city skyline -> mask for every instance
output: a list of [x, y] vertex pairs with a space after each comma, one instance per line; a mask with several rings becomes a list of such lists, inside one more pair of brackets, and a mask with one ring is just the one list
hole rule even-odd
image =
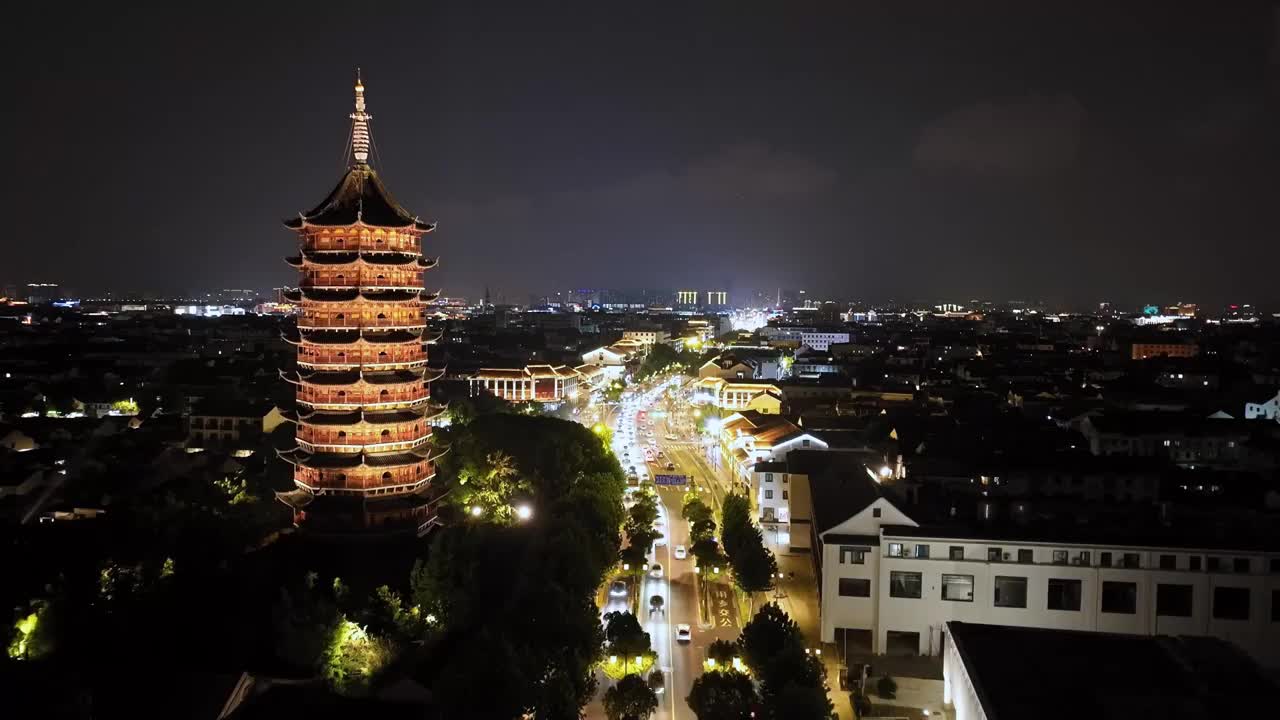
[[[679, 16], [514, 8], [501, 16], [447, 4], [424, 14], [389, 12], [360, 18], [370, 33], [402, 25], [430, 28], [419, 50], [338, 41], [349, 19], [322, 9], [302, 16], [277, 8], [206, 14], [199, 27], [171, 27], [164, 12], [83, 13], [56, 25], [62, 41], [51, 46], [43, 9], [23, 9], [31, 31], [8, 47], [23, 54], [17, 96], [24, 113], [12, 116], [21, 172], [7, 177], [5, 194], [15, 236], [41, 237], [48, 217], [60, 217], [59, 242], [15, 245], [5, 281], [55, 279], [68, 285], [109, 289], [279, 286], [290, 279], [272, 260], [289, 251], [288, 233], [271, 231], [283, 208], [305, 209], [309, 190], [341, 168], [348, 83], [358, 66], [377, 94], [373, 161], [403, 202], [442, 224], [443, 294], [479, 297], [487, 285], [515, 298], [581, 283], [628, 288], [658, 277], [673, 287], [808, 287], [815, 293], [880, 298], [1039, 297], [1060, 304], [1173, 302], [1275, 304], [1276, 221], [1266, 212], [1277, 160], [1273, 14], [1260, 5], [1122, 10], [1101, 30], [1085, 9], [945, 12], [827, 9], [804, 16], [756, 7], [730, 14], [708, 7]], [[240, 35], [243, 49], [230, 59], [203, 38], [223, 35]], [[289, 37], [291, 53], [274, 52], [279, 37]], [[177, 58], [162, 67], [151, 53]]]

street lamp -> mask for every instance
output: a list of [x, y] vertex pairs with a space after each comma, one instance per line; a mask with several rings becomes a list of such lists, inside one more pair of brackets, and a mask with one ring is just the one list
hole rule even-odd
[[477, 505], [470, 506], [469, 512], [472, 517], [479, 517], [483, 514], [483, 510], [481, 506]]
[[525, 503], [516, 507], [515, 510], [517, 517], [521, 520], [528, 520], [532, 517], [533, 511], [531, 507]]

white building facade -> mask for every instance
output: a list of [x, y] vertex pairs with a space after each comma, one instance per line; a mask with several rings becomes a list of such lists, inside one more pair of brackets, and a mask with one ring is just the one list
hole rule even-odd
[[880, 499], [842, 524], [821, 534], [821, 629], [823, 642], [834, 642], [839, 633], [869, 632], [873, 652], [937, 655], [946, 649], [945, 622], [952, 621], [1148, 635], [1208, 635], [1234, 642], [1265, 666], [1280, 667], [1280, 552], [1218, 548], [1181, 548], [1123, 545], [1014, 541], [927, 534], [886, 499]]
[[1245, 412], [1245, 419], [1249, 420], [1258, 419], [1265, 419], [1280, 423], [1280, 392], [1277, 392], [1276, 396], [1265, 402], [1261, 403], [1246, 403]]

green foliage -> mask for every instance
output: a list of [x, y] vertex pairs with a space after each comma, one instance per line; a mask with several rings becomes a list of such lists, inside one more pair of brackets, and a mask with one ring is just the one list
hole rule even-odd
[[770, 662], [789, 646], [803, 647], [803, 639], [798, 626], [776, 603], [766, 603], [743, 628], [739, 640], [742, 650], [744, 662], [755, 676], [765, 680]]
[[722, 507], [722, 523], [721, 530], [722, 546], [733, 567], [735, 583], [745, 592], [759, 592], [771, 588], [778, 570], [776, 558], [765, 546], [760, 528], [751, 521], [749, 503], [746, 497], [734, 493], [725, 498]]
[[745, 720], [751, 717], [752, 710], [760, 701], [751, 679], [742, 673], [732, 670], [705, 672], [694, 681], [686, 701], [699, 720]]
[[720, 666], [729, 666], [733, 658], [739, 656], [739, 648], [736, 643], [725, 640], [715, 640], [708, 647], [706, 651], [706, 657], [715, 660]]
[[604, 614], [606, 648], [606, 652], [623, 657], [632, 657], [650, 654], [652, 650], [650, 635], [643, 630], [636, 617], [630, 612], [615, 611]]
[[835, 709], [823, 687], [790, 683], [775, 693], [764, 693], [763, 698], [766, 718], [774, 720], [831, 720], [835, 715]]
[[657, 697], [653, 690], [639, 675], [631, 674], [621, 679], [617, 684], [606, 690], [603, 700], [606, 716], [611, 720], [643, 720], [649, 717], [657, 710], [658, 704]]
[[898, 686], [896, 682], [892, 677], [885, 675], [877, 680], [877, 694], [884, 699], [895, 699]]
[[111, 406], [112, 411], [121, 415], [134, 416], [138, 414], [139, 408], [138, 403], [131, 399], [114, 401]]
[[339, 694], [356, 696], [367, 695], [371, 682], [390, 662], [395, 655], [390, 641], [370, 634], [357, 624], [344, 617], [331, 630], [322, 661], [322, 674], [332, 689]]
[[834, 709], [826, 695], [825, 670], [818, 658], [805, 652], [803, 638], [797, 624], [773, 602], [762, 607], [742, 631], [739, 640], [746, 665], [759, 680], [767, 717], [779, 719], [831, 718]]
[[460, 512], [470, 515], [472, 508], [480, 508], [482, 521], [503, 524], [511, 524], [516, 521], [515, 506], [517, 497], [524, 496], [530, 492], [530, 480], [521, 477], [512, 458], [501, 451], [494, 451], [480, 458], [473, 456], [467, 458], [457, 472], [456, 484], [446, 501], [460, 509]]
[[504, 526], [483, 519], [455, 524], [437, 531], [426, 558], [419, 560], [410, 579], [412, 601], [437, 619], [441, 641], [452, 649], [444, 666], [427, 672], [423, 678], [438, 699], [445, 717], [515, 717], [534, 711], [540, 717], [573, 717], [595, 692], [595, 670], [605, 639], [594, 597], [596, 591], [618, 559], [624, 515], [621, 502], [624, 479], [616, 460], [592, 431], [577, 424], [551, 418], [510, 414], [481, 415], [451, 432], [452, 449], [440, 468], [441, 484], [456, 489], [461, 469], [482, 466], [493, 452], [507, 456], [538, 509], [533, 521]]
[[623, 394], [628, 386], [625, 380], [621, 379], [612, 381], [602, 390], [602, 394], [605, 401], [615, 403], [620, 401]]
[[682, 510], [682, 518], [694, 525], [701, 522], [711, 522], [714, 528], [713, 511], [696, 493], [690, 492], [685, 494]]
[[54, 613], [52, 603], [43, 599], [34, 601], [20, 614], [13, 626], [13, 632], [7, 650], [8, 658], [15, 660], [41, 660], [51, 655], [55, 647], [56, 633], [54, 627]]

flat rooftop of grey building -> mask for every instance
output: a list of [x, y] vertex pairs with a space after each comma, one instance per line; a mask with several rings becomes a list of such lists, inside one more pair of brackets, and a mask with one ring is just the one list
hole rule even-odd
[[1279, 689], [1247, 655], [1226, 641], [1204, 637], [1143, 636], [952, 622], [947, 623], [948, 642], [953, 642], [988, 720], [1054, 720], [1158, 718], [1169, 720], [1266, 716]]

